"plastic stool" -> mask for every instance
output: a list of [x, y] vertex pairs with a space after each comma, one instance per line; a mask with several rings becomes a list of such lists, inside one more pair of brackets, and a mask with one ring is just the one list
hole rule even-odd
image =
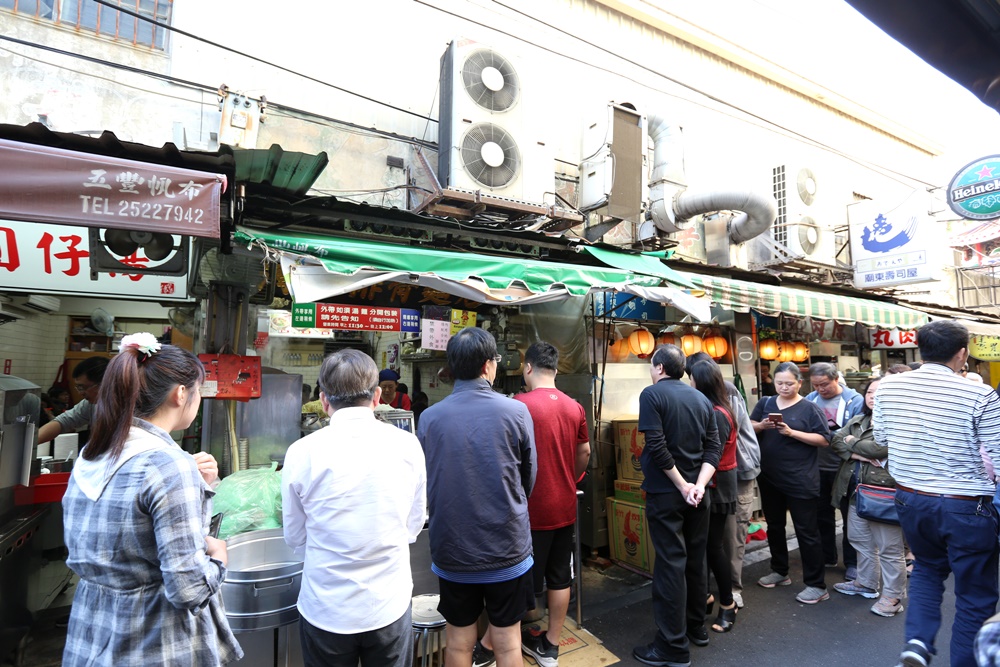
[[[440, 596], [435, 593], [413, 596], [411, 611], [415, 653], [414, 666], [425, 667], [443, 667], [444, 661], [445, 638], [444, 633], [446, 622], [444, 618], [437, 609]], [[421, 658], [418, 663], [416, 657]]]

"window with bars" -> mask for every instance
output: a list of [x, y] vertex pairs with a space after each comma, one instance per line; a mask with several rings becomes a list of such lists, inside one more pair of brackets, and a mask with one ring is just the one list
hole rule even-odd
[[[92, 0], [0, 0], [0, 8], [41, 19], [45, 19], [64, 26], [134, 44], [147, 46], [160, 50], [165, 50], [169, 31], [149, 21], [138, 18]], [[171, 18], [172, 0], [109, 0], [114, 4], [157, 22], [169, 25]]]
[[787, 245], [787, 237], [788, 231], [787, 222], [786, 181], [786, 167], [783, 165], [773, 168], [772, 173], [773, 195], [778, 204], [778, 214], [772, 229], [772, 235], [774, 240], [780, 244]]

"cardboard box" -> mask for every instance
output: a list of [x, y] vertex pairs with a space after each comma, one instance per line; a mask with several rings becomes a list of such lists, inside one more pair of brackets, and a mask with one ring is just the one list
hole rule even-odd
[[618, 479], [625, 480], [642, 481], [644, 477], [641, 467], [640, 458], [645, 442], [643, 434], [638, 431], [638, 419], [628, 419], [626, 420], [615, 420], [612, 424], [616, 449], [616, 459], [618, 474]]
[[644, 507], [646, 500], [645, 493], [641, 488], [642, 481], [624, 480], [619, 479], [614, 481], [614, 495], [615, 499], [639, 505]]
[[652, 563], [649, 558], [648, 529], [644, 507], [611, 498], [606, 499], [609, 528], [609, 545], [612, 558], [646, 572], [652, 572]]

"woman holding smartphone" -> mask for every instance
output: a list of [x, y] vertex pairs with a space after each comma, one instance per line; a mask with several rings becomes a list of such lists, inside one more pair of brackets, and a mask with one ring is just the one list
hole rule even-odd
[[802, 382], [801, 372], [794, 363], [786, 362], [779, 365], [774, 373], [775, 396], [763, 398], [756, 404], [750, 418], [759, 441], [761, 453], [761, 473], [758, 478], [762, 508], [767, 522], [772, 572], [759, 580], [758, 584], [766, 588], [790, 585], [787, 542], [785, 534], [786, 516], [790, 512], [801, 554], [805, 587], [795, 598], [801, 603], [814, 604], [829, 599], [824, 578], [824, 560], [817, 520], [819, 491], [818, 449], [829, 445], [831, 435], [823, 411], [798, 393]]

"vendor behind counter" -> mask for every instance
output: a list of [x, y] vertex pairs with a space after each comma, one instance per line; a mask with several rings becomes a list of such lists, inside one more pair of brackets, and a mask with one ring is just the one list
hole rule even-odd
[[392, 408], [410, 411], [412, 409], [409, 395], [398, 392], [398, 387], [400, 376], [396, 371], [389, 369], [384, 369], [379, 374], [379, 385], [382, 390], [380, 403], [391, 406]]

